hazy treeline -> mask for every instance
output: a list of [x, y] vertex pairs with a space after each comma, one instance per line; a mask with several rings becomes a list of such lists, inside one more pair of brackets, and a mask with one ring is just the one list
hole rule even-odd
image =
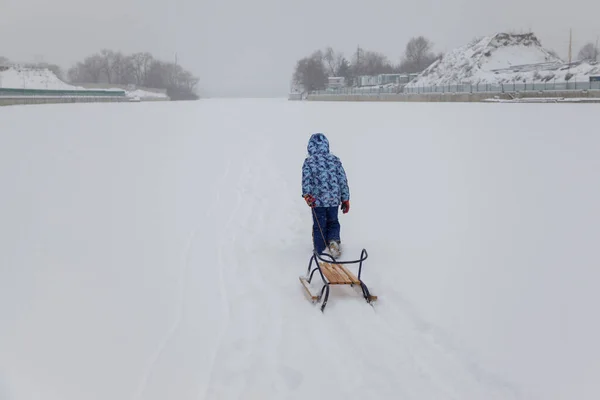
[[[27, 67], [48, 68], [60, 78], [74, 84], [98, 83], [128, 85], [132, 84], [143, 87], [161, 89], [165, 89], [172, 100], [182, 100], [197, 99], [198, 96], [195, 91], [199, 79], [180, 65], [172, 62], [165, 62], [157, 59], [151, 54], [147, 52], [140, 52], [129, 55], [106, 49], [89, 56], [74, 65], [65, 73], [58, 65], [42, 63], [19, 64]], [[11, 64], [7, 58], [0, 56], [0, 64]]]
[[327, 78], [332, 76], [344, 77], [349, 86], [360, 75], [375, 75], [389, 73], [414, 73], [422, 71], [442, 56], [441, 52], [437, 54], [432, 51], [433, 43], [422, 35], [411, 39], [407, 44], [403, 54], [398, 64], [394, 64], [387, 56], [379, 52], [367, 50], [358, 47], [356, 51], [348, 57], [341, 52], [336, 52], [333, 48], [329, 47], [324, 50], [318, 50], [298, 61], [295, 68], [293, 78], [294, 83], [301, 86], [307, 91], [326, 88]]
[[197, 99], [195, 88], [198, 82], [198, 78], [178, 64], [171, 62], [165, 62], [157, 59], [147, 52], [140, 52], [129, 55], [106, 49], [104, 49], [98, 53], [89, 56], [69, 69], [67, 73], [67, 79], [74, 84], [84, 83], [131, 84], [150, 88], [165, 89], [172, 100], [191, 99]]

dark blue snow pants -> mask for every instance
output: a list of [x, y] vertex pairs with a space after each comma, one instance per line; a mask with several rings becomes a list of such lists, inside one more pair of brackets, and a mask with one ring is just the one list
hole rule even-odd
[[322, 253], [325, 249], [330, 241], [340, 241], [340, 224], [338, 220], [338, 207], [315, 207], [313, 214], [313, 245], [318, 254]]

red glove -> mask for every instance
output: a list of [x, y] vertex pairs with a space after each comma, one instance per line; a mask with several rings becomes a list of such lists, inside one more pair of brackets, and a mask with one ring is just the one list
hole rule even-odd
[[350, 208], [350, 204], [349, 200], [347, 200], [342, 202], [341, 208], [344, 214], [348, 213]]
[[303, 196], [305, 200], [309, 207], [314, 208], [316, 204], [316, 200], [312, 195], [308, 194]]

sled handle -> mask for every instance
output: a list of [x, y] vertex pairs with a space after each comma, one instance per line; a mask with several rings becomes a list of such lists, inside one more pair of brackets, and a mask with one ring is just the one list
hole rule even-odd
[[[317, 251], [314, 252], [314, 256], [318, 259], [324, 262], [332, 262], [336, 264], [352, 264], [361, 263], [367, 259], [368, 258], [368, 254], [366, 250], [367, 249], [362, 249], [360, 259], [356, 260], [348, 261], [339, 261], [329, 254], [324, 254], [320, 255], [315, 252]], [[326, 256], [330, 258], [330, 260], [326, 260], [321, 257], [322, 255]]]
[[[317, 259], [326, 262], [332, 262], [336, 264], [354, 264], [359, 263], [358, 279], [360, 280], [362, 270], [362, 266], [363, 262], [368, 258], [368, 254], [366, 249], [362, 248], [360, 259], [351, 261], [338, 261], [332, 256], [328, 254], [323, 254], [332, 260], [326, 260], [321, 257], [321, 255], [317, 254], [316, 251], [313, 252], [315, 260]], [[310, 263], [309, 268], [310, 270]]]

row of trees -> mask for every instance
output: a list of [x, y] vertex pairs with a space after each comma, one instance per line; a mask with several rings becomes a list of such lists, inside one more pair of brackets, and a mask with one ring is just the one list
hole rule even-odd
[[[199, 79], [176, 63], [166, 62], [157, 59], [147, 52], [142, 52], [129, 55], [105, 49], [98, 53], [88, 56], [82, 61], [77, 63], [67, 71], [66, 77], [59, 65], [43, 63], [20, 64], [25, 67], [48, 68], [60, 78], [74, 84], [98, 83], [127, 85], [132, 84], [148, 88], [165, 89], [172, 100], [186, 100], [199, 98], [195, 91]], [[11, 61], [4, 57], [0, 56], [0, 65], [10, 65]]]
[[149, 52], [141, 52], [129, 55], [106, 49], [104, 49], [98, 53], [89, 56], [69, 69], [67, 73], [68, 80], [74, 84], [83, 83], [101, 83], [126, 85], [131, 84], [151, 88], [166, 89], [168, 94], [173, 100], [186, 99], [198, 99], [195, 89], [199, 79], [176, 63], [166, 62], [156, 59]]
[[362, 75], [375, 75], [389, 73], [414, 73], [422, 71], [443, 55], [432, 52], [433, 42], [422, 36], [411, 38], [407, 45], [399, 64], [395, 65], [382, 53], [366, 50], [359, 47], [349, 60], [342, 52], [336, 52], [332, 47], [316, 51], [309, 56], [303, 58], [298, 61], [295, 68], [293, 78], [294, 83], [301, 86], [308, 91], [324, 88], [327, 82], [327, 78], [331, 76], [344, 77], [347, 83]]

